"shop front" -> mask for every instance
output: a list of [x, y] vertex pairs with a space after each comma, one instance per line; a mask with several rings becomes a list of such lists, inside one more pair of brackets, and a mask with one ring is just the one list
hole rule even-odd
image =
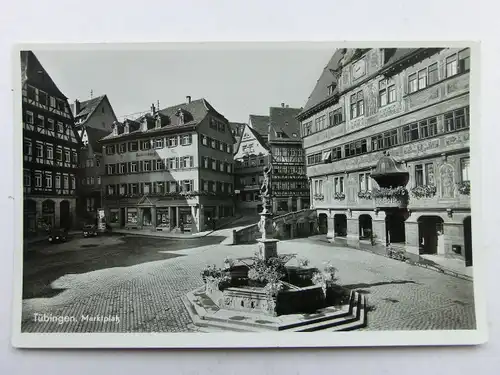
[[165, 230], [170, 229], [170, 212], [169, 214], [170, 208], [168, 207], [163, 207], [159, 208], [156, 208], [156, 228], [160, 230]]

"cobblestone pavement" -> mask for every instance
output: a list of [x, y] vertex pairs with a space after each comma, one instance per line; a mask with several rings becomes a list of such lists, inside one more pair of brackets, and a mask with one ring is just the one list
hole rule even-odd
[[[205, 264], [222, 264], [224, 257], [250, 256], [256, 251], [256, 245], [222, 246], [220, 237], [191, 240], [172, 240], [136, 237], [102, 237], [94, 239], [72, 241], [63, 248], [45, 246], [25, 261], [23, 313], [22, 332], [187, 332], [196, 331], [181, 300], [182, 295], [202, 285], [200, 273]], [[366, 252], [347, 248], [341, 248], [308, 239], [279, 242], [279, 253], [294, 253], [300, 258], [308, 258], [313, 266], [321, 266], [323, 262], [330, 261], [338, 270], [339, 283], [362, 292], [367, 296], [369, 307], [367, 330], [474, 329], [475, 325], [472, 282], [439, 273]], [[98, 246], [81, 248], [84, 244]], [[35, 313], [41, 320], [35, 322]]]

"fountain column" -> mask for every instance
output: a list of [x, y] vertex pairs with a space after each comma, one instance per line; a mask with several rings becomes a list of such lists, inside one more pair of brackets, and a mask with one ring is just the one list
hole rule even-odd
[[272, 238], [274, 230], [273, 231], [271, 192], [271, 178], [272, 166], [264, 168], [264, 179], [260, 191], [262, 203], [262, 210], [260, 213], [259, 230], [261, 234], [261, 238], [257, 239], [259, 252], [258, 252], [260, 259], [267, 260], [273, 257], [277, 257], [277, 244], [280, 240]]

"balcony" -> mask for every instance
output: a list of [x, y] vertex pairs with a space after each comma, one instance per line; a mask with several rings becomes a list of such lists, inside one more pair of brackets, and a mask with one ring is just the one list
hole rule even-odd
[[403, 187], [400, 186], [395, 188], [384, 188], [374, 189], [372, 194], [376, 208], [384, 209], [385, 208], [406, 208], [408, 204], [409, 198], [408, 191]]

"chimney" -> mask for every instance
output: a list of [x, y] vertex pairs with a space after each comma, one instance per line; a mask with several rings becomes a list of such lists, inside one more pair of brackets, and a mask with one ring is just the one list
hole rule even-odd
[[76, 99], [75, 100], [73, 106], [72, 104], [73, 115], [75, 116], [80, 112], [81, 108], [80, 102]]
[[281, 103], [281, 107], [284, 108], [285, 108], [285, 103]]
[[186, 100], [187, 104], [191, 103], [191, 96], [186, 96]]
[[151, 106], [151, 115], [154, 115], [155, 113], [155, 107], [154, 102]]

